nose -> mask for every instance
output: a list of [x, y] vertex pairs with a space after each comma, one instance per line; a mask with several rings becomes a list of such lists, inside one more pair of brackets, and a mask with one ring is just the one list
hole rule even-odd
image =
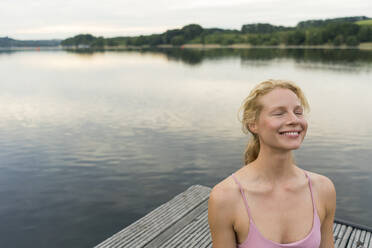
[[287, 123], [288, 125], [293, 124], [297, 124], [299, 121], [299, 117], [294, 113], [289, 113], [287, 120]]

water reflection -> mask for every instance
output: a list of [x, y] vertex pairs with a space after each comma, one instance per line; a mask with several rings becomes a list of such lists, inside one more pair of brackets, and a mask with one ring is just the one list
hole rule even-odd
[[[353, 68], [366, 67], [363, 69], [369, 69], [372, 62], [372, 51], [368, 50], [350, 49], [287, 49], [265, 48], [239, 49], [228, 48], [212, 49], [200, 49], [158, 48], [144, 48], [140, 49], [112, 49], [108, 50], [100, 49], [66, 50], [66, 52], [79, 55], [88, 58], [92, 58], [100, 54], [113, 52], [118, 53], [122, 52], [127, 54], [131, 53], [140, 54], [150, 54], [154, 57], [156, 54], [163, 55], [170, 61], [180, 61], [189, 65], [201, 65], [204, 60], [218, 60], [230, 58], [240, 58], [243, 64], [253, 65], [248, 61], [253, 61], [258, 65], [263, 61], [271, 61], [277, 59], [292, 59], [301, 64], [315, 68], [314, 64], [319, 64], [319, 67], [323, 66], [323, 69], [335, 69], [339, 68], [353, 70]], [[25, 51], [18, 51], [0, 50], [0, 56]], [[260, 64], [265, 66], [265, 63]]]
[[[3, 221], [12, 224], [0, 227], [0, 235], [5, 246], [28, 247], [31, 242], [39, 247], [78, 247], [93, 246], [193, 184], [212, 186], [240, 167], [247, 138], [241, 132], [237, 114], [241, 102], [256, 83], [269, 78], [292, 79], [303, 88], [310, 102], [309, 130], [302, 149], [295, 152], [301, 168], [327, 175], [335, 182], [338, 197], [336, 217], [372, 226], [371, 199], [372, 175], [369, 166], [372, 148], [372, 100], [369, 95], [371, 91], [370, 52], [354, 50], [308, 51], [268, 49], [235, 50], [231, 49], [197, 50], [164, 49], [160, 50], [91, 52], [86, 54], [61, 51], [17, 52], [0, 56], [1, 77], [8, 80], [1, 80], [0, 105], [0, 194], [2, 201], [0, 216]], [[334, 70], [345, 67], [342, 71]]]
[[[234, 57], [239, 57], [243, 61], [267, 61], [284, 58], [286, 59], [290, 58], [299, 63], [316, 63], [336, 65], [345, 65], [355, 67], [365, 66], [372, 63], [372, 51], [368, 50], [350, 49], [279, 49], [271, 48], [239, 49], [182, 49], [158, 48], [156, 49], [126, 50], [122, 50], [121, 51], [138, 53], [158, 53], [165, 54], [170, 61], [181, 61], [190, 65], [196, 65], [200, 64], [205, 60], [216, 60]], [[85, 51], [69, 51], [72, 52], [82, 54], [93, 54], [96, 52], [104, 52], [104, 50], [89, 50]], [[120, 50], [116, 50], [114, 51], [119, 52]]]

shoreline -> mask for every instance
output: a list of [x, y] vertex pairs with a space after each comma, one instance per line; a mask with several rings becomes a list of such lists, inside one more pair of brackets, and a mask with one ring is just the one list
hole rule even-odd
[[342, 50], [351, 49], [368, 50], [372, 50], [372, 42], [366, 42], [354, 47], [344, 45], [340, 46], [324, 45], [293, 45], [287, 46], [282, 44], [274, 46], [255, 45], [245, 44], [246, 43], [238, 44], [227, 45], [213, 44], [185, 44], [180, 46], [168, 45], [170, 44], [164, 45], [159, 45], [152, 47], [148, 45], [140, 46], [106, 46], [102, 49], [108, 50], [121, 49], [134, 49], [155, 48], [159, 48], [172, 49], [176, 48], [185, 49], [196, 49], [201, 50], [206, 49], [204, 50], [211, 49], [338, 49]]
[[353, 47], [348, 46], [344, 45], [340, 46], [324, 45], [288, 45], [290, 46], [283, 45], [269, 46], [261, 45], [239, 44], [228, 45], [210, 44], [204, 45], [206, 44], [186, 44], [179, 47], [184, 48], [201, 49], [222, 48], [244, 49], [260, 48], [259, 49], [271, 48], [270, 49], [274, 48], [279, 49], [353, 49], [368, 50], [372, 50], [372, 42], [368, 42], [370, 43], [361, 43], [360, 45]]
[[25, 50], [30, 51], [35, 50], [33, 51], [48, 50], [63, 50], [63, 47], [61, 46], [42, 46], [38, 47], [0, 47], [0, 51], [18, 51]]
[[160, 45], [152, 47], [148, 45], [140, 46], [106, 46], [103, 48], [104, 50], [127, 49], [134, 49], [155, 48], [159, 48], [172, 49], [176, 48], [185, 49], [191, 49], [204, 50], [213, 49], [337, 49], [344, 50], [351, 49], [368, 50], [372, 50], [372, 41], [367, 43], [362, 43], [359, 45], [354, 47], [350, 47], [345, 45], [340, 46], [324, 45], [316, 45], [312, 46], [308, 45], [294, 45], [288, 46], [284, 45], [270, 46], [264, 46], [262, 45], [256, 46], [248, 44], [234, 44], [230, 45], [210, 44], [185, 44], [180, 46], [168, 45]]
[[44, 50], [106, 50], [129, 49], [137, 49], [156, 48], [175, 49], [173, 48], [186, 49], [196, 49], [200, 50], [215, 49], [338, 49], [342, 50], [351, 49], [368, 50], [372, 50], [372, 42], [366, 42], [354, 47], [350, 47], [345, 45], [340, 46], [324, 45], [292, 45], [288, 46], [281, 44], [282, 45], [270, 46], [261, 45], [239, 44], [226, 45], [214, 44], [185, 44], [180, 46], [168, 45], [158, 45], [153, 47], [148, 45], [140, 46], [128, 46], [124, 45], [116, 46], [105, 46], [101, 48], [98, 47], [94, 48], [85, 47], [87, 48], [65, 47], [61, 46], [49, 47], [0, 47], [0, 51], [8, 51], [31, 50], [37, 50], [35, 51]]

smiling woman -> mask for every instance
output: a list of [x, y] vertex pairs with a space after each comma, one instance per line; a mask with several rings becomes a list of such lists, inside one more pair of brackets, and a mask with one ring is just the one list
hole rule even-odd
[[[309, 105], [306, 98], [299, 87], [292, 83], [284, 81], [278, 81], [271, 80], [262, 83], [256, 86], [245, 100], [240, 110], [244, 109], [243, 116], [243, 124], [242, 129], [244, 133], [250, 133], [254, 136], [249, 142], [245, 154], [245, 165], [253, 161], [257, 158], [260, 148], [259, 137], [257, 131], [251, 131], [257, 129], [257, 123], [265, 120], [266, 119], [259, 121], [259, 118], [263, 118], [267, 117], [271, 118], [272, 124], [281, 125], [281, 123], [285, 118], [292, 117], [292, 115], [299, 116], [301, 127], [300, 132], [303, 128], [301, 143], [305, 136], [307, 129], [307, 122], [303, 114], [304, 109], [309, 112]], [[291, 131], [299, 131], [295, 129], [290, 130], [285, 128], [278, 131], [281, 135], [289, 136]]]
[[276, 80], [268, 80], [257, 85], [243, 103], [243, 131], [251, 133], [253, 137], [249, 142], [245, 154], [245, 165], [226, 179], [216, 185], [211, 192], [208, 204], [208, 219], [214, 248], [223, 247], [233, 247], [248, 248], [252, 247], [269, 248], [290, 247], [303, 248], [334, 247], [333, 232], [333, 226], [336, 204], [336, 193], [333, 183], [328, 177], [301, 169], [294, 162], [291, 151], [299, 148], [306, 134], [308, 124], [303, 111], [309, 109], [308, 103], [301, 89], [292, 82]]

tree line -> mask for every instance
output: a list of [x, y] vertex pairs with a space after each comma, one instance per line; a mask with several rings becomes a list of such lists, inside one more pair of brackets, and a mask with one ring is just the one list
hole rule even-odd
[[357, 17], [349, 17], [320, 20], [312, 20], [299, 22], [296, 27], [291, 27], [277, 26], [266, 23], [246, 24], [241, 27], [241, 30], [230, 30], [215, 28], [204, 28], [197, 24], [186, 25], [180, 29], [172, 29], [160, 34], [144, 35], [129, 37], [119, 37], [111, 38], [95, 37], [89, 34], [79, 35], [62, 41], [62, 46], [71, 46], [86, 45], [90, 47], [119, 46], [152, 46], [167, 45], [180, 46], [186, 44], [218, 44], [222, 45], [243, 44], [249, 44], [257, 46], [261, 45], [265, 46], [290, 45], [329, 45], [338, 46], [343, 45], [352, 46], [356, 46], [363, 42], [372, 42], [372, 25], [362, 25], [371, 21], [371, 19], [363, 16]]
[[46, 46], [48, 47], [59, 46], [61, 42], [60, 40], [18, 40], [7, 37], [0, 37], [0, 47], [39, 47]]

